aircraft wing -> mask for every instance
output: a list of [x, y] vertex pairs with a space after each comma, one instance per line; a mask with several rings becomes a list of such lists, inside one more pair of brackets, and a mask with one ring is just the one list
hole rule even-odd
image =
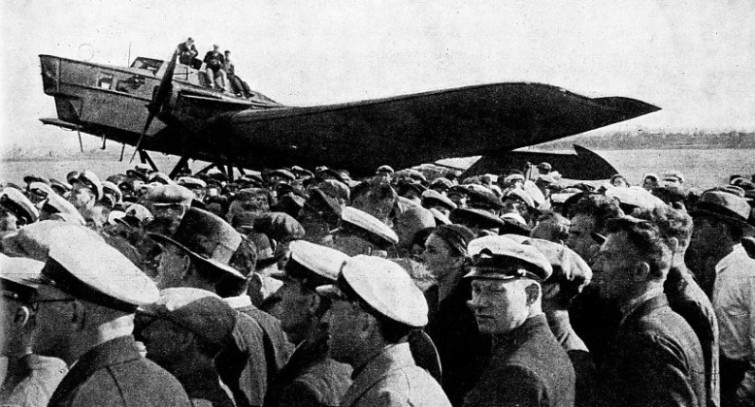
[[[591, 99], [554, 86], [534, 83], [500, 83], [436, 91], [388, 98], [323, 106], [236, 110], [219, 113], [207, 122], [206, 133], [213, 136], [197, 138], [197, 147], [210, 150], [217, 157], [245, 166], [327, 165], [351, 170], [355, 175], [372, 173], [379, 165], [388, 164], [398, 169], [445, 158], [497, 153], [577, 134], [657, 111], [658, 107], [633, 99], [617, 97]], [[194, 110], [184, 106], [191, 101], [184, 101], [183, 111]]]

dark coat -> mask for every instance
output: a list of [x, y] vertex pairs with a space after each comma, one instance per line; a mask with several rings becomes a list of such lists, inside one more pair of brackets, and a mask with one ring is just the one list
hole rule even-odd
[[679, 315], [672, 311], [664, 294], [660, 294], [646, 301], [625, 317], [615, 338], [610, 342], [603, 363], [598, 370], [598, 394], [604, 406], [644, 407], [653, 406], [705, 406], [707, 402], [705, 387], [705, 367], [702, 349], [695, 333], [686, 321]]
[[138, 353], [133, 336], [115, 338], [92, 349], [82, 356], [64, 378], [53, 394], [48, 406], [190, 406], [189, 398], [181, 385], [176, 378], [153, 362], [144, 358]]
[[437, 302], [437, 286], [431, 287], [426, 293], [430, 305], [429, 322], [425, 330], [434, 342], [441, 360], [442, 374], [442, 386], [452, 404], [456, 406], [462, 405], [465, 395], [474, 385], [481, 374], [490, 354], [490, 338], [480, 333], [472, 311], [468, 308], [467, 303], [471, 296], [471, 290], [469, 281], [463, 279], [458, 286], [441, 302]]
[[327, 337], [313, 342], [305, 342], [296, 349], [286, 365], [279, 373], [269, 390], [266, 399], [265, 407], [318, 406], [338, 406], [344, 394], [351, 384], [351, 378], [352, 368], [348, 365], [334, 361], [328, 355]]
[[543, 315], [539, 315], [530, 318], [520, 327], [502, 337], [496, 339], [496, 344], [487, 367], [476, 385], [466, 396], [464, 406], [472, 407], [485, 406], [547, 406], [570, 407], [574, 405], [575, 389], [575, 372], [567, 353], [555, 339]]
[[664, 292], [668, 299], [669, 304], [672, 310], [682, 316], [696, 334], [701, 344], [705, 363], [706, 390], [708, 397], [708, 407], [718, 407], [720, 403], [719, 358], [719, 339], [718, 324], [712, 304], [685, 266], [678, 268], [671, 268], [664, 284]]
[[268, 362], [265, 354], [264, 335], [263, 329], [254, 319], [243, 313], [237, 311], [237, 319], [232, 334], [224, 348], [216, 358], [215, 363], [218, 372], [222, 380], [230, 389], [234, 397], [237, 407], [262, 406], [270, 378]]
[[275, 375], [287, 363], [292, 353], [294, 348], [283, 331], [279, 320], [267, 313], [250, 304], [245, 306], [234, 309], [249, 316], [255, 320], [262, 328], [266, 359], [268, 362], [268, 374]]
[[194, 407], [204, 406], [221, 407], [235, 407], [230, 394], [230, 390], [226, 391], [221, 385], [219, 376], [215, 368], [211, 366], [208, 368], [199, 368], [189, 371], [182, 372], [183, 374], [176, 377], [184, 387]]
[[593, 406], [596, 369], [591, 356], [584, 343], [576, 334], [571, 326], [568, 314], [551, 314], [547, 316], [548, 324], [556, 339], [566, 351], [571, 361], [575, 371], [575, 406]]

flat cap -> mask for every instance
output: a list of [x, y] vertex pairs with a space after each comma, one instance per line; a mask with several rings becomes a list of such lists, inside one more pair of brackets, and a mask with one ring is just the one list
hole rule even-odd
[[58, 193], [64, 193], [71, 190], [72, 188], [70, 184], [69, 183], [57, 180], [58, 179], [51, 178], [50, 181], [50, 185], [53, 189], [58, 188]]
[[451, 181], [444, 177], [439, 177], [434, 180], [430, 183], [429, 188], [438, 191], [446, 191], [452, 187], [453, 185]]
[[20, 219], [24, 220], [27, 225], [34, 222], [39, 218], [39, 213], [33, 203], [19, 190], [12, 187], [8, 187], [3, 189], [0, 195], [0, 205]]
[[56, 194], [49, 195], [42, 205], [40, 216], [40, 220], [53, 219], [62, 220], [73, 223], [84, 224], [85, 222], [80, 212], [67, 200], [61, 196]]
[[174, 245], [188, 254], [193, 260], [214, 268], [219, 271], [240, 279], [246, 278], [239, 271], [229, 265], [230, 259], [241, 244], [242, 236], [229, 224], [219, 217], [207, 211], [190, 207], [175, 233], [172, 237], [153, 233], [147, 235], [154, 240], [161, 242], [167, 242]]
[[289, 247], [290, 253], [290, 257], [283, 272], [273, 272], [270, 277], [281, 279], [293, 279], [299, 281], [306, 286], [314, 290], [319, 286], [335, 283], [342, 266], [349, 256], [344, 253], [334, 249], [302, 240], [297, 240], [290, 243]]
[[486, 236], [471, 241], [468, 247], [469, 254], [473, 260], [470, 272], [464, 278], [479, 278], [505, 280], [517, 278], [530, 278], [541, 282], [547, 280], [553, 272], [552, 266], [548, 260], [540, 251], [533, 247], [524, 245], [504, 236]]
[[103, 190], [103, 194], [108, 195], [112, 195], [116, 204], [122, 201], [122, 193], [119, 187], [115, 183], [108, 181], [103, 181], [102, 184]]
[[457, 205], [444, 194], [432, 189], [427, 189], [422, 195], [422, 205], [427, 208], [437, 205], [443, 206], [449, 210], [453, 210], [457, 208]]
[[552, 169], [552, 165], [547, 162], [541, 162], [541, 163], [537, 165], [537, 168], [542, 170], [550, 172]]
[[49, 185], [45, 183], [37, 181], [34, 181], [29, 184], [28, 189], [29, 191], [41, 196], [46, 197], [52, 194], [56, 193], [53, 188]]
[[49, 256], [41, 272], [41, 282], [55, 287], [75, 297], [107, 307], [127, 312], [134, 312], [137, 307], [153, 303], [158, 299], [159, 294], [155, 283], [136, 266], [117, 250], [109, 245], [94, 232], [82, 226], [69, 225], [51, 229]]
[[340, 220], [342, 212], [342, 208], [335, 198], [327, 194], [317, 187], [310, 190], [310, 196], [305, 202], [305, 207], [316, 213], [332, 227], [335, 228]]
[[302, 239], [305, 235], [305, 231], [301, 224], [293, 217], [283, 212], [269, 212], [257, 216], [254, 222], [254, 230], [258, 232], [266, 234], [270, 238], [280, 242], [286, 242], [297, 239]]
[[359, 301], [366, 305], [367, 311], [379, 318], [386, 318], [392, 321], [411, 327], [424, 327], [428, 321], [428, 305], [422, 293], [405, 270], [395, 262], [378, 257], [359, 255], [348, 259], [344, 262], [336, 286], [326, 286], [318, 288], [318, 292], [327, 295], [339, 294], [347, 296], [351, 300]]
[[278, 176], [286, 179], [290, 181], [295, 181], [296, 179], [295, 175], [288, 170], [286, 169], [277, 169], [272, 171], [267, 175], [270, 176]]
[[43, 177], [40, 176], [35, 174], [31, 174], [23, 177], [23, 181], [28, 184], [30, 184], [33, 182], [40, 182], [44, 183], [49, 184], [49, 181]]
[[492, 209], [496, 210], [502, 208], [502, 203], [498, 196], [490, 189], [484, 186], [476, 184], [466, 185], [467, 193], [467, 205], [471, 208], [488, 209]]
[[236, 319], [236, 312], [219, 296], [209, 291], [194, 288], [179, 287], [163, 289], [159, 293], [159, 298], [156, 302], [140, 307], [139, 312], [169, 320], [200, 337], [216, 347], [221, 347], [233, 331]]
[[178, 178], [178, 184], [184, 186], [188, 188], [204, 188], [207, 186], [206, 182], [198, 178], [186, 176]]
[[685, 180], [684, 175], [679, 171], [673, 170], [675, 171], [671, 171], [664, 173], [662, 177], [664, 181], [668, 180], [673, 181], [677, 181], [684, 184]]
[[133, 204], [129, 205], [124, 212], [124, 216], [116, 220], [116, 222], [121, 223], [133, 228], [138, 228], [144, 226], [155, 218], [148, 209], [142, 205], [134, 202]]
[[509, 184], [510, 184], [516, 181], [520, 181], [524, 182], [525, 178], [523, 174], [519, 173], [508, 174], [504, 179], [504, 183]]
[[392, 229], [375, 217], [365, 212], [353, 207], [344, 207], [341, 216], [342, 221], [363, 230], [376, 237], [394, 245], [398, 243], [399, 239], [397, 235]]
[[154, 206], [161, 206], [182, 205], [187, 207], [190, 206], [194, 195], [188, 188], [175, 184], [168, 185], [158, 185], [150, 189], [145, 195], [144, 200]]
[[96, 200], [102, 199], [103, 195], [103, 189], [102, 184], [98, 176], [94, 172], [87, 170], [80, 172], [77, 177], [71, 181], [72, 184], [79, 183], [90, 189], [95, 196]]
[[387, 165], [383, 165], [379, 167], [378, 167], [376, 171], [376, 173], [385, 173], [394, 174], [394, 172], [395, 172], [393, 168]]
[[450, 213], [449, 218], [452, 223], [464, 225], [471, 228], [474, 227], [478, 227], [484, 229], [499, 228], [507, 226], [505, 222], [494, 214], [486, 210], [470, 208], [457, 208]]
[[[622, 205], [632, 208], [638, 208], [644, 210], [652, 210], [652, 209], [665, 206], [665, 202], [643, 188], [638, 186], [632, 186], [630, 187], [610, 187], [605, 192], [606, 197], [610, 199], [615, 199]], [[624, 212], [631, 213], [632, 211], [630, 210]]]
[[350, 190], [348, 186], [344, 183], [340, 181], [333, 179], [327, 179], [318, 184], [318, 188], [330, 196], [334, 198], [343, 200], [345, 202], [349, 202], [350, 198]]
[[429, 210], [432, 214], [435, 220], [436, 224], [437, 225], [448, 225], [452, 223], [448, 217], [437, 209], [435, 208], [430, 208]]
[[592, 271], [587, 263], [575, 252], [564, 245], [542, 239], [534, 238], [528, 238], [522, 244], [529, 245], [540, 251], [550, 263], [553, 269], [553, 274], [548, 278], [546, 282], [551, 282], [570, 287], [577, 293], [581, 292], [583, 288], [589, 284], [592, 278]]
[[33, 297], [37, 290], [40, 273], [44, 265], [41, 261], [20, 257], [9, 257], [4, 254], [0, 253], [0, 287], [4, 291], [8, 291], [13, 299], [26, 302], [30, 301]]
[[518, 200], [526, 204], [530, 208], [535, 208], [535, 203], [531, 195], [526, 191], [522, 189], [517, 188], [513, 188], [508, 190], [504, 193], [503, 200], [512, 199]]

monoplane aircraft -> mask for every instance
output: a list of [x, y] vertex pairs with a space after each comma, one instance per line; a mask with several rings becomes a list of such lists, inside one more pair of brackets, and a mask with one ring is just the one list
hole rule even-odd
[[588, 150], [578, 150], [578, 155], [559, 155], [511, 151], [515, 149], [570, 136], [657, 111], [658, 107], [633, 99], [621, 97], [587, 98], [554, 86], [535, 83], [501, 83], [469, 86], [365, 101], [309, 107], [285, 106], [257, 92], [246, 98], [209, 88], [202, 80], [204, 72], [178, 63], [175, 53], [169, 61], [138, 57], [130, 67], [119, 67], [72, 60], [48, 55], [40, 55], [44, 92], [54, 97], [58, 117], [39, 119], [45, 123], [90, 134], [136, 147], [142, 160], [152, 163], [147, 151], [156, 151], [181, 157], [174, 171], [193, 159], [213, 163], [223, 171], [272, 168], [296, 165], [312, 168], [319, 165], [348, 170], [355, 176], [371, 175], [380, 164], [404, 168], [452, 157], [483, 156], [477, 168], [491, 169], [512, 166], [531, 159], [548, 160], [559, 163], [559, 169], [565, 177], [577, 179], [600, 179], [609, 177], [616, 171], [601, 158]]

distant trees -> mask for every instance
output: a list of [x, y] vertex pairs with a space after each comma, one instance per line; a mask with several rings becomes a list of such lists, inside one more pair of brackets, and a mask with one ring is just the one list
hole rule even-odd
[[610, 134], [579, 135], [538, 145], [537, 149], [559, 150], [566, 149], [571, 149], [573, 144], [578, 144], [590, 149], [599, 150], [630, 149], [677, 149], [681, 148], [692, 149], [755, 149], [755, 133], [736, 131], [714, 133], [705, 131], [681, 132], [650, 132], [641, 130], [630, 132], [617, 132]]

